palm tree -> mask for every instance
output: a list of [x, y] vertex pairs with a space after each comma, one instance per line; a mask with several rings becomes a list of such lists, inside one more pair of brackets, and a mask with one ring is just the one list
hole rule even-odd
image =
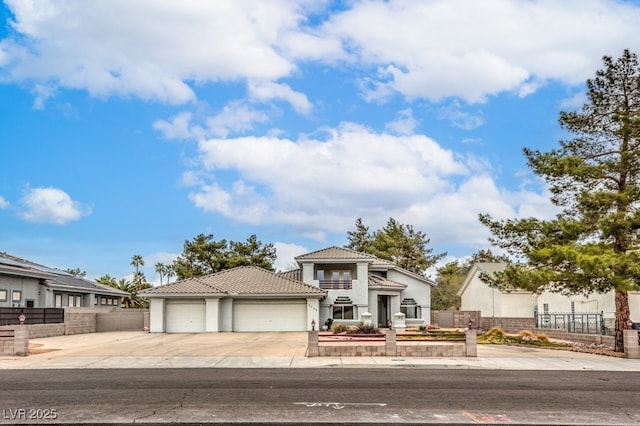
[[135, 253], [132, 257], [131, 263], [130, 264], [135, 267], [136, 276], [139, 272], [139, 267], [144, 265], [145, 264], [142, 255], [136, 254]]
[[160, 276], [160, 285], [162, 285], [162, 280], [167, 271], [167, 266], [160, 262], [159, 262], [155, 264], [155, 272], [159, 274]]
[[166, 274], [167, 279], [167, 283], [169, 283], [171, 277], [176, 276], [175, 269], [173, 264], [169, 265], [166, 265], [165, 276]]

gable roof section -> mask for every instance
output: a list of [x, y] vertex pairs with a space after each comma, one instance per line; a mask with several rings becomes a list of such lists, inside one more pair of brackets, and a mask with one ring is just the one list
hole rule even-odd
[[368, 277], [368, 288], [384, 289], [397, 290], [399, 291], [407, 288], [407, 285], [391, 280], [385, 278], [377, 275], [370, 274]]
[[351, 261], [356, 260], [361, 260], [373, 262], [378, 258], [370, 254], [356, 251], [347, 248], [332, 246], [327, 248], [308, 253], [295, 257], [295, 261], [304, 261], [327, 260], [336, 261], [347, 260]]
[[369, 270], [377, 270], [384, 271], [392, 269], [420, 280], [432, 286], [436, 285], [434, 281], [424, 276], [407, 270], [398, 266], [393, 262], [388, 260], [379, 258], [371, 254], [357, 251], [342, 247], [332, 246], [330, 247], [295, 257], [296, 262], [302, 262], [329, 261], [337, 263], [342, 263], [358, 261], [365, 261], [369, 263]]
[[466, 290], [475, 277], [482, 273], [493, 274], [493, 273], [501, 271], [505, 269], [507, 264], [503, 262], [487, 263], [489, 262], [481, 262], [479, 263], [475, 263], [468, 272], [466, 277], [457, 293], [458, 296], [462, 296], [462, 295]]
[[196, 278], [190, 278], [150, 289], [145, 290], [138, 294], [148, 297], [161, 297], [165, 295], [197, 295], [238, 296], [273, 296], [324, 297], [326, 292], [318, 288], [255, 266], [243, 266]]

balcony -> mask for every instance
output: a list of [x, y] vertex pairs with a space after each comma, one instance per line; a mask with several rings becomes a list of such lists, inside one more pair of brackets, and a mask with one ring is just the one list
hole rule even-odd
[[352, 280], [319, 280], [320, 289], [331, 290], [352, 290]]

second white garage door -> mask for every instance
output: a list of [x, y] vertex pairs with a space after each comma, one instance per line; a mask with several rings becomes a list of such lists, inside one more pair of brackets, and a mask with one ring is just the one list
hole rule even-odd
[[190, 333], [205, 332], [206, 305], [204, 300], [168, 300], [166, 304], [166, 332], [171, 333], [181, 333], [192, 332]]
[[233, 306], [233, 330], [241, 332], [262, 331], [306, 331], [307, 311], [307, 306], [306, 299], [297, 299], [288, 301], [279, 300], [277, 301], [259, 300], [235, 300]]

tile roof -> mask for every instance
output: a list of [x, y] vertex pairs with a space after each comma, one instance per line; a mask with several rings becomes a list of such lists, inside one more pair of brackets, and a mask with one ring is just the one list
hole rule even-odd
[[294, 269], [294, 270], [279, 272], [278, 275], [279, 275], [286, 278], [291, 279], [302, 282], [303, 281], [302, 277], [302, 273], [301, 269]]
[[358, 259], [374, 261], [379, 258], [370, 254], [356, 251], [346, 248], [333, 246], [327, 248], [308, 253], [295, 257], [296, 261], [305, 260], [318, 260], [351, 259]]
[[237, 295], [312, 295], [321, 296], [327, 293], [318, 288], [270, 271], [255, 266], [243, 266], [196, 278], [191, 278], [146, 290], [139, 294], [146, 296], [151, 296], [167, 294], [191, 294], [195, 293], [206, 294]]
[[400, 290], [407, 288], [407, 285], [376, 275], [370, 274], [368, 277], [368, 287], [379, 287], [396, 288]]

